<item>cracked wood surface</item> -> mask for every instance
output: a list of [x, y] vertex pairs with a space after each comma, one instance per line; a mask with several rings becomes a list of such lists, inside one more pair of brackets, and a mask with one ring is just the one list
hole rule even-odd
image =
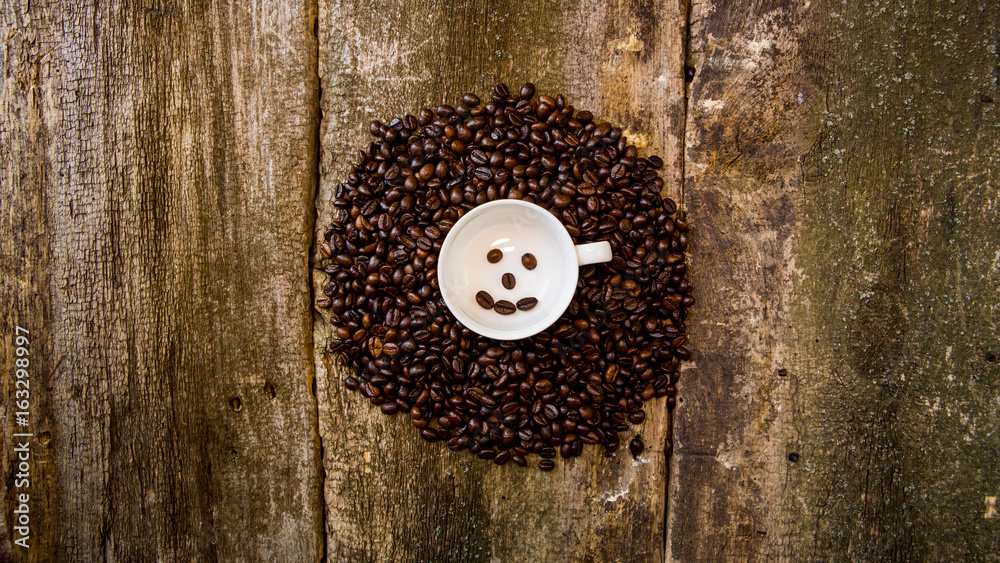
[[[322, 505], [315, 400], [310, 391], [312, 367], [308, 272], [316, 159], [315, 15], [300, 2], [234, 3], [170, 2], [108, 3], [10, 0], [0, 7], [3, 58], [0, 250], [2, 256], [4, 473], [1, 560], [36, 561], [234, 560], [307, 561], [322, 556]], [[14, 484], [12, 473], [14, 325], [31, 330], [32, 460], [30, 550], [12, 544]]]
[[675, 561], [999, 560], [1000, 524], [992, 507], [1000, 488], [998, 375], [997, 305], [1000, 300], [1000, 222], [997, 218], [1000, 78], [997, 53], [999, 12], [996, 3], [746, 1], [692, 4], [689, 64], [698, 69], [688, 100], [685, 193], [692, 232], [691, 265], [699, 306], [689, 327], [695, 354], [681, 381], [674, 428], [675, 452], [671, 470], [668, 559]]
[[[369, 143], [368, 124], [451, 102], [467, 90], [485, 97], [499, 80], [516, 89], [527, 79], [535, 83], [539, 93], [564, 94], [569, 103], [623, 127], [642, 154], [660, 154], [666, 162], [666, 193], [680, 200], [681, 131], [683, 124], [683, 6], [682, 2], [614, 1], [433, 2], [428, 0], [391, 0], [372, 10], [367, 2], [320, 2], [320, 75], [322, 88], [321, 181], [317, 201], [319, 238], [331, 220], [333, 188], [345, 178], [355, 154]], [[653, 561], [662, 559], [664, 540], [667, 414], [664, 399], [649, 404], [647, 421], [639, 428], [649, 447], [638, 464], [624, 451], [607, 460], [601, 448], [587, 448], [584, 455], [547, 473], [510, 464], [500, 467], [469, 454], [422, 441], [405, 415], [386, 417], [361, 396], [343, 388], [344, 371], [324, 349], [333, 337], [326, 321], [316, 320], [318, 394], [326, 480], [328, 558], [333, 561]], [[314, 291], [320, 295], [324, 275], [314, 278]]]

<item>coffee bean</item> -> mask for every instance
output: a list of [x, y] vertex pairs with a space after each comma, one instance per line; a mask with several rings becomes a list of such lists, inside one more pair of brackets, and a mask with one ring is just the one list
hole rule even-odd
[[604, 377], [604, 381], [608, 383], [613, 383], [616, 379], [620, 371], [620, 367], [616, 364], [612, 364], [605, 370]]
[[516, 307], [520, 310], [524, 311], [528, 311], [532, 309], [537, 305], [538, 301], [536, 298], [532, 297], [521, 298], [516, 304]]
[[470, 119], [466, 122], [466, 126], [469, 130], [473, 131], [477, 131], [481, 129], [486, 126], [489, 121], [486, 117], [482, 116], [477, 116]]
[[487, 254], [487, 260], [491, 263], [497, 263], [502, 259], [503, 255], [502, 250], [493, 248]]
[[505, 300], [500, 300], [495, 302], [494, 306], [494, 310], [498, 313], [502, 315], [508, 315], [513, 314], [516, 310], [516, 306], [509, 301]]
[[479, 149], [474, 149], [470, 154], [469, 159], [475, 164], [479, 166], [487, 165], [489, 161], [488, 157], [485, 152]]
[[487, 291], [481, 290], [476, 295], [476, 299], [478, 304], [482, 307], [486, 309], [492, 309], [494, 306], [494, 301], [492, 297]]
[[559, 417], [559, 410], [554, 404], [549, 404], [544, 407], [543, 411], [545, 415], [549, 420], [553, 420]]
[[510, 273], [504, 273], [502, 276], [502, 284], [504, 288], [509, 290], [514, 288], [516, 284], [516, 280], [514, 275]]
[[[368, 127], [375, 141], [359, 152], [345, 180], [333, 188], [333, 220], [318, 245], [317, 269], [327, 275], [314, 305], [327, 308], [338, 338], [326, 347], [351, 369], [344, 383], [388, 415], [404, 409], [422, 438], [502, 464], [527, 465], [530, 454], [541, 456], [543, 471], [554, 468], [553, 458], [580, 456], [586, 444], [600, 444], [611, 455], [622, 445], [621, 433], [646, 420], [645, 402], [663, 396], [668, 410], [676, 407], [680, 362], [690, 357], [684, 321], [695, 301], [687, 277], [686, 252], [691, 246], [689, 225], [673, 200], [661, 196], [665, 183], [657, 174], [664, 161], [656, 155], [643, 158], [611, 123], [597, 122], [589, 111], [575, 111], [562, 96], [538, 95], [529, 83], [512, 94], [499, 83], [486, 100], [469, 93], [454, 107], [445, 105]], [[581, 267], [577, 291], [562, 317], [549, 329], [516, 343], [483, 338], [455, 321], [440, 297], [436, 255], [455, 222], [473, 207], [497, 199], [522, 199], [537, 203], [558, 217], [576, 243], [608, 240], [614, 257], [611, 263]], [[504, 314], [533, 310], [539, 301], [534, 297], [495, 302], [487, 292], [477, 292], [476, 303]], [[529, 270], [538, 267], [534, 256], [522, 252], [522, 266]], [[506, 288], [515, 288], [515, 273], [500, 278]], [[487, 262], [498, 263], [504, 256], [497, 248]]]
[[538, 468], [542, 471], [548, 472], [553, 470], [555, 466], [554, 462], [549, 459], [544, 459], [538, 462]]
[[425, 164], [416, 174], [418, 179], [425, 182], [429, 180], [433, 177], [434, 173], [434, 165], [430, 164]]
[[628, 421], [632, 424], [636, 425], [640, 424], [645, 421], [646, 415], [643, 409], [635, 412], [628, 415]]
[[629, 449], [634, 459], [638, 457], [644, 450], [644, 444], [642, 439], [638, 434], [629, 442]]

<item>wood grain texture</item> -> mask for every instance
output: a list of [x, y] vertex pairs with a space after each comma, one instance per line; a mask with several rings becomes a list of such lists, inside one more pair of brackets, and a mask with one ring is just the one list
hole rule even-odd
[[788, 482], [797, 499], [788, 499], [781, 512], [788, 521], [813, 522], [809, 537], [792, 537], [786, 549], [817, 559], [832, 551], [859, 560], [1000, 560], [1000, 521], [989, 515], [990, 499], [1000, 493], [1000, 474], [996, 462], [1000, 448], [1000, 367], [997, 363], [1000, 292], [1000, 126], [999, 5], [965, 1], [952, 3], [874, 2], [863, 8], [848, 3], [830, 5], [824, 25], [830, 56], [824, 63], [823, 115], [817, 140], [803, 160], [803, 218], [797, 264], [802, 270], [801, 295], [793, 312], [797, 353], [792, 370], [800, 387], [792, 410], [802, 413], [792, 436], [803, 456]]
[[[683, 124], [683, 2], [663, 2], [432, 2], [425, 0], [394, 0], [375, 6], [360, 2], [320, 2], [320, 73], [322, 89], [321, 182], [317, 202], [317, 237], [331, 221], [333, 187], [345, 178], [356, 151], [368, 144], [367, 125], [373, 119], [383, 120], [453, 101], [466, 90], [486, 95], [498, 80], [514, 88], [531, 79], [542, 93], [564, 93], [572, 105], [623, 126], [642, 154], [661, 154], [666, 162], [667, 194], [680, 198], [681, 131]], [[597, 447], [548, 474], [510, 464], [503, 467], [423, 441], [404, 417], [385, 417], [362, 397], [343, 388], [345, 373], [324, 350], [333, 337], [325, 320], [315, 322], [320, 423], [326, 473], [327, 556], [330, 561], [645, 561], [663, 558], [666, 470], [662, 444], [667, 431], [664, 401], [653, 402], [641, 431], [650, 448], [637, 464], [627, 454], [605, 459]], [[319, 294], [325, 279], [314, 275], [314, 291]]]
[[1000, 446], [1000, 410], [996, 401], [998, 272], [997, 167], [997, 7], [978, 2], [757, 2], [693, 4], [690, 63], [699, 69], [689, 99], [685, 194], [693, 230], [692, 265], [701, 313], [689, 329], [697, 351], [679, 386], [683, 401], [675, 413], [675, 456], [671, 471], [668, 559], [676, 561], [767, 560], [997, 560], [1000, 529], [990, 507], [1000, 488], [995, 463]]
[[[3, 558], [34, 561], [169, 560], [315, 560], [322, 556], [322, 503], [310, 340], [308, 265], [316, 159], [315, 15], [299, 2], [208, 4], [200, 2], [95, 3], [13, 0], [2, 7], [3, 62], [0, 250], [2, 257], [4, 464]], [[12, 498], [13, 359], [12, 330], [16, 324], [32, 330], [32, 502], [32, 548], [12, 546]]]
[[811, 42], [813, 9], [794, 2], [693, 3], [688, 64], [697, 70], [688, 95], [685, 194], [692, 230], [691, 267], [699, 310], [688, 325], [695, 356], [682, 373], [674, 419], [675, 452], [671, 468], [668, 561], [736, 561], [766, 559], [775, 555], [771, 545], [780, 539], [777, 510], [781, 503], [790, 445], [783, 442], [790, 415], [784, 402], [789, 392], [789, 380], [776, 374], [788, 365], [791, 310], [798, 277], [794, 242], [801, 185], [799, 158], [812, 144], [818, 87]]

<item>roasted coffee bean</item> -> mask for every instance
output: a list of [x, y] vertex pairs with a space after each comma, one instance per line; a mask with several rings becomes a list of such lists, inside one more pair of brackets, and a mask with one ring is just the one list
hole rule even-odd
[[487, 260], [491, 263], [497, 263], [501, 260], [503, 256], [503, 252], [499, 249], [491, 249], [487, 254]]
[[630, 423], [636, 425], [640, 424], [644, 421], [646, 416], [644, 410], [640, 410], [635, 412], [628, 415], [628, 419]]
[[516, 280], [514, 275], [510, 273], [504, 273], [501, 279], [502, 280], [502, 284], [504, 288], [509, 290], [514, 288], [516, 284]]
[[537, 305], [538, 301], [535, 297], [527, 297], [523, 298], [516, 303], [516, 307], [520, 310], [524, 311], [528, 311], [532, 309]]
[[478, 304], [482, 307], [486, 309], [492, 309], [494, 306], [494, 301], [492, 297], [487, 291], [481, 290], [476, 295], [476, 299]]
[[638, 434], [629, 442], [629, 448], [630, 452], [635, 459], [643, 452], [644, 448], [644, 443], [642, 439]]
[[[317, 269], [327, 275], [314, 305], [327, 308], [338, 338], [326, 348], [352, 369], [344, 386], [360, 393], [387, 415], [404, 409], [422, 438], [504, 464], [526, 465], [531, 454], [542, 457], [541, 470], [552, 470], [555, 456], [580, 456], [585, 444], [600, 444], [609, 455], [623, 444], [621, 433], [646, 420], [645, 402], [663, 396], [668, 410], [676, 407], [679, 363], [691, 356], [684, 323], [695, 299], [687, 279], [686, 251], [690, 247], [690, 226], [674, 201], [661, 195], [665, 184], [656, 171], [665, 165], [659, 156], [642, 157], [613, 124], [595, 121], [591, 112], [575, 111], [562, 96], [537, 95], [530, 83], [512, 93], [499, 83], [487, 99], [464, 94], [455, 108], [445, 105], [368, 127], [375, 141], [359, 152], [345, 182], [334, 186], [332, 223], [319, 242]], [[576, 244], [608, 240], [614, 257], [611, 263], [581, 267], [576, 294], [561, 318], [547, 330], [521, 341], [497, 341], [481, 337], [456, 321], [441, 299], [436, 256], [456, 221], [475, 206], [498, 199], [521, 199], [536, 203], [556, 215]], [[496, 302], [481, 288], [471, 288], [479, 305], [504, 314], [535, 309], [536, 297]], [[536, 269], [537, 258], [521, 250], [522, 267]], [[500, 283], [513, 289], [517, 272], [510, 267]], [[503, 253], [497, 248], [487, 262], [500, 263]]]
[[516, 310], [516, 306], [512, 302], [505, 300], [500, 300], [495, 302], [494, 306], [494, 310], [498, 313], [502, 315], [508, 315], [513, 314]]
[[543, 471], [552, 471], [555, 466], [554, 462], [549, 459], [544, 459], [538, 462], [538, 468]]

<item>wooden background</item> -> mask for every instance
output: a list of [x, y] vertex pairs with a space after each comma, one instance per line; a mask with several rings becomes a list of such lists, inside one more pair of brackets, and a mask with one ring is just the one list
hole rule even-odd
[[[1000, 560], [1000, 363], [1000, 218], [1000, 9], [995, 2], [789, 0], [710, 2], [638, 0], [379, 1], [333, 0], [89, 2], [4, 0], [0, 12], [4, 72], [0, 105], [0, 297], [4, 440], [0, 561], [205, 560], [248, 561], [728, 561]], [[367, 124], [453, 100], [467, 90], [483, 94], [500, 79], [512, 86], [527, 80], [625, 128], [642, 153], [665, 159], [666, 192], [685, 208], [692, 226], [690, 263], [698, 304], [688, 321], [694, 358], [684, 368], [672, 424], [661, 399], [640, 429], [649, 449], [640, 460], [591, 452], [548, 473], [485, 462], [422, 442], [401, 417], [385, 417], [341, 384], [343, 372], [325, 351], [332, 334], [310, 303], [322, 279], [310, 277], [315, 237], [331, 219], [331, 192], [366, 137]], [[14, 546], [14, 372], [14, 326], [31, 330], [31, 549]]]

